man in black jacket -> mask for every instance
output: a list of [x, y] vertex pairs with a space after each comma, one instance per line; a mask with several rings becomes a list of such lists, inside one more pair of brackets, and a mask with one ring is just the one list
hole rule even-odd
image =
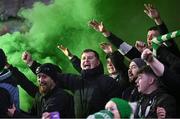
[[144, 66], [146, 66], [146, 63], [140, 58], [135, 58], [130, 62], [129, 67], [128, 73], [129, 81], [131, 84], [129, 88], [127, 88], [124, 92], [123, 90], [122, 98], [130, 102], [137, 102], [139, 100], [139, 96], [140, 94], [137, 89], [136, 83], [135, 82], [137, 78], [137, 74], [138, 70]]
[[[121, 86], [122, 90], [126, 89], [129, 85], [128, 76], [128, 69], [124, 62], [124, 56], [117, 51], [113, 51], [112, 46], [111, 44], [107, 43], [101, 43], [100, 45], [101, 49], [105, 52], [107, 56], [106, 55], [107, 63], [107, 67], [108, 75], [118, 82], [120, 88]], [[81, 73], [80, 60], [79, 58], [71, 53], [69, 49], [61, 45], [58, 46], [58, 47], [68, 58], [71, 62], [74, 68], [80, 73]]]
[[161, 89], [160, 90], [158, 78], [155, 74], [150, 67], [151, 66], [147, 66], [142, 68], [138, 71], [138, 77], [136, 81], [137, 87], [139, 92], [142, 94], [140, 99], [138, 102], [134, 117], [137, 118], [158, 118], [160, 112], [159, 113], [158, 108], [164, 108], [165, 112], [165, 118], [171, 118], [176, 117], [176, 102], [174, 98]]
[[148, 64], [152, 69], [157, 76], [159, 76], [159, 77], [162, 82], [167, 88], [169, 93], [173, 95], [177, 101], [176, 103], [177, 107], [177, 117], [180, 117], [180, 109], [179, 94], [177, 93], [175, 93], [180, 91], [180, 60], [180, 58], [176, 56], [175, 56], [170, 52], [166, 52], [166, 56], [168, 56], [171, 60], [172, 62], [170, 67], [168, 67], [160, 62], [157, 58], [153, 57], [152, 53], [149, 49], [145, 49], [142, 54], [141, 56]]
[[[30, 87], [28, 90], [24, 89], [29, 93], [33, 95], [31, 96], [35, 96], [35, 100], [34, 101], [33, 106], [30, 113], [26, 114], [23, 113], [19, 111], [14, 107], [10, 109], [9, 108], [9, 112], [10, 116], [17, 117], [42, 117], [42, 115], [48, 117], [50, 117], [52, 112], [58, 112], [55, 114], [58, 114], [59, 112], [60, 117], [65, 118], [73, 118], [74, 116], [74, 111], [73, 96], [72, 96], [66, 92], [61, 88], [58, 86], [57, 86], [60, 82], [56, 79], [58, 79], [58, 74], [62, 72], [60, 68], [57, 66], [53, 64], [49, 63], [46, 63], [39, 66], [36, 71], [37, 77], [39, 84], [39, 88], [37, 88], [34, 84], [35, 89], [37, 89], [35, 93], [34, 91], [34, 94], [32, 94], [33, 86], [31, 91]], [[21, 76], [22, 80], [29, 80], [22, 74], [18, 76]], [[27, 82], [23, 85], [27, 85], [28, 86]], [[45, 112], [46, 114], [46, 115], [44, 114]]]

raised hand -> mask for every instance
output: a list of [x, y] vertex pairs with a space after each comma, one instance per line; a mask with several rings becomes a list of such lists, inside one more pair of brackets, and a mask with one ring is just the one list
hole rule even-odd
[[146, 49], [142, 52], [141, 57], [142, 59], [149, 63], [153, 61], [153, 57], [154, 58], [151, 50], [150, 49]]
[[22, 53], [22, 59], [27, 65], [31, 66], [33, 62], [33, 60], [31, 54], [28, 52], [26, 51]]
[[138, 51], [142, 53], [147, 47], [145, 43], [146, 42], [140, 41], [136, 41], [135, 46], [138, 50]]
[[113, 46], [109, 43], [106, 43], [104, 42], [100, 44], [100, 48], [107, 54], [109, 54], [113, 52], [112, 47]]
[[105, 29], [103, 23], [101, 21], [100, 23], [94, 20], [93, 20], [89, 22], [89, 26], [90, 26], [95, 29], [95, 30], [99, 32], [103, 32]]
[[42, 115], [42, 119], [50, 119], [51, 117], [51, 113], [47, 112], [44, 112]]
[[6, 63], [5, 68], [9, 68], [11, 66], [8, 62], [7, 60]]
[[145, 10], [144, 11], [150, 18], [154, 20], [157, 25], [160, 25], [162, 23], [159, 12], [158, 11], [152, 4], [144, 4]]
[[68, 48], [67, 48], [62, 45], [59, 45], [57, 46], [59, 50], [60, 49], [70, 60], [73, 56], [73, 55]]
[[8, 112], [7, 113], [9, 117], [13, 117], [14, 113], [15, 113], [16, 109], [15, 105], [13, 103], [12, 108], [8, 108]]
[[97, 31], [103, 33], [104, 36], [107, 37], [110, 35], [110, 32], [106, 30], [106, 29], [103, 24], [103, 22], [100, 22], [100, 23], [94, 20], [91, 21], [87, 24]]
[[160, 18], [159, 12], [157, 10], [152, 4], [144, 4], [145, 10], [144, 11], [151, 19], [155, 19]]

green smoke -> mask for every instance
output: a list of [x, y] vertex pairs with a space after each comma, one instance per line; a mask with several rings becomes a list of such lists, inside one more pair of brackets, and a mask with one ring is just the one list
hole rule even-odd
[[[23, 51], [27, 50], [32, 54], [33, 58], [41, 63], [50, 62], [57, 64], [61, 66], [64, 72], [75, 72], [68, 60], [64, 55], [57, 47], [58, 44], [62, 44], [67, 47], [75, 54], [79, 56], [83, 49], [88, 48], [99, 49], [97, 45], [95, 40], [100, 36], [96, 37], [91, 34], [96, 33], [87, 26], [88, 21], [96, 17], [95, 10], [96, 1], [88, 1], [84, 2], [83, 0], [57, 0], [51, 4], [47, 6], [41, 3], [35, 3], [32, 9], [23, 9], [19, 12], [19, 16], [26, 18], [26, 22], [32, 25], [28, 33], [22, 34], [18, 32], [11, 34], [7, 34], [3, 35], [0, 39], [1, 48], [3, 48], [6, 53], [8, 58], [8, 62], [19, 68], [19, 70], [23, 72], [29, 79], [36, 83], [36, 79], [35, 77], [23, 62], [21, 59], [21, 55]], [[24, 98], [28, 95], [20, 88], [20, 96], [21, 108], [25, 110], [29, 110], [31, 105], [30, 103], [27, 103], [32, 100], [29, 98]]]
[[[9, 63], [17, 67], [31, 80], [36, 84], [36, 78], [23, 62], [21, 59], [21, 55], [23, 51], [27, 50], [32, 54], [33, 58], [41, 63], [50, 62], [57, 64], [62, 67], [64, 72], [73, 72], [77, 73], [72, 67], [69, 61], [57, 47], [58, 44], [61, 44], [70, 49], [76, 55], [80, 56], [81, 52], [86, 48], [90, 48], [94, 49], [100, 53], [100, 57], [105, 65], [105, 57], [103, 52], [99, 47], [99, 43], [107, 40], [99, 33], [89, 28], [87, 24], [89, 20], [96, 19], [104, 22], [105, 26], [118, 36], [120, 36], [129, 43], [133, 45], [136, 40], [145, 40], [147, 30], [149, 27], [154, 25], [152, 21], [143, 12], [144, 9], [143, 4], [148, 2], [153, 4], [158, 7], [162, 17], [167, 24], [170, 30], [176, 30], [180, 28], [179, 19], [180, 21], [180, 16], [177, 16], [175, 11], [179, 11], [178, 0], [176, 0], [173, 2], [169, 0], [165, 1], [158, 1], [148, 0], [150, 1], [142, 0], [76, 0], [54, 0], [49, 6], [45, 5], [39, 2], [35, 4], [32, 9], [23, 9], [19, 12], [19, 16], [24, 17], [27, 23], [31, 25], [31, 27], [27, 33], [21, 34], [18, 32], [11, 34], [6, 34], [0, 37], [0, 42], [1, 46], [7, 54]], [[28, 103], [32, 99], [20, 88], [21, 93], [20, 97], [21, 103], [21, 108], [25, 110], [29, 110], [32, 103]], [[177, 19], [176, 24], [173, 19]], [[172, 5], [173, 9], [168, 8]]]

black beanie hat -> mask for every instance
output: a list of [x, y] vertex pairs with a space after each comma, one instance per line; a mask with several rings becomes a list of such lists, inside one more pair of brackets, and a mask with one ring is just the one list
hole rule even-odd
[[47, 63], [40, 65], [36, 70], [36, 74], [43, 73], [47, 75], [52, 78], [52, 81], [53, 79], [55, 83], [57, 80], [57, 75], [60, 73], [62, 73], [62, 71], [58, 66], [51, 63]]
[[6, 56], [3, 50], [3, 49], [0, 48], [0, 70], [2, 70], [6, 64]]
[[146, 64], [141, 58], [134, 58], [131, 62], [137, 63], [135, 64], [139, 67], [137, 68], [140, 68], [147, 65]]

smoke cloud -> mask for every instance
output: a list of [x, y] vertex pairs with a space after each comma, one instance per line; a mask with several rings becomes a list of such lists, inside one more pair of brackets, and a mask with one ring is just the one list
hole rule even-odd
[[[31, 9], [21, 9], [18, 14], [21, 17], [25, 18], [25, 22], [27, 26], [31, 26], [28, 32], [23, 34], [19, 32], [15, 32], [12, 34], [6, 34], [0, 37], [0, 43], [1, 47], [5, 52], [7, 54], [8, 62], [14, 66], [15, 66], [27, 76], [31, 80], [37, 85], [35, 76], [22, 61], [21, 58], [22, 53], [27, 50], [32, 54], [33, 58], [41, 63], [49, 62], [54, 63], [62, 67], [64, 72], [70, 72], [77, 73], [72, 67], [68, 59], [57, 47], [57, 45], [61, 44], [70, 49], [71, 52], [79, 57], [83, 50], [87, 48], [92, 48], [98, 52], [105, 65], [105, 55], [99, 47], [99, 43], [108, 41], [99, 33], [98, 33], [89, 27], [87, 24], [89, 20], [96, 19], [103, 22], [107, 28], [118, 36], [120, 36], [127, 42], [133, 45], [136, 40], [144, 40], [145, 42], [147, 29], [154, 24], [143, 12], [144, 8], [143, 5], [146, 1], [138, 1], [116, 0], [52, 0], [52, 3], [48, 5], [39, 2], [35, 3]], [[170, 27], [171, 24], [171, 29], [178, 30], [179, 27], [178, 22], [180, 18], [169, 9], [167, 10], [168, 5], [172, 4], [174, 9], [177, 8], [178, 9], [174, 11], [179, 11], [177, 4], [178, 0], [175, 2], [167, 1], [166, 3], [156, 2], [152, 0], [148, 2], [150, 2], [157, 6], [160, 10], [161, 16], [165, 16], [165, 22], [166, 20]], [[26, 92], [21, 89], [20, 90], [21, 109], [25, 110], [29, 110], [31, 106], [31, 99]], [[174, 24], [174, 22], [172, 18], [177, 19], [177, 23]], [[171, 16], [169, 22], [166, 17], [166, 16]], [[162, 5], [163, 6], [167, 4], [167, 7], [159, 7]]]

